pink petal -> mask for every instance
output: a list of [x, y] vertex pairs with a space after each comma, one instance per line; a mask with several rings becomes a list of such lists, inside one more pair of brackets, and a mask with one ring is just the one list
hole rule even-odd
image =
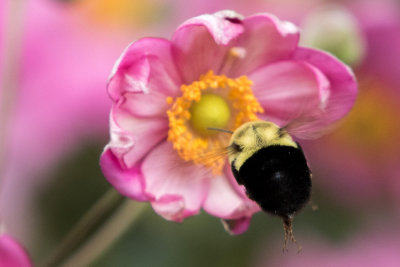
[[296, 51], [293, 57], [296, 60], [302, 61], [313, 66], [321, 71], [329, 82], [330, 86], [330, 91], [329, 96], [326, 100], [325, 106], [321, 115], [315, 120], [302, 126], [301, 129], [297, 129], [298, 133], [318, 131], [338, 120], [348, 113], [354, 104], [357, 94], [357, 83], [354, 75], [352, 71], [348, 66], [341, 62], [333, 56], [327, 53], [309, 48], [305, 48], [299, 47]]
[[250, 79], [254, 82], [253, 89], [254, 94], [264, 109], [264, 115], [260, 116], [265, 120], [273, 121], [281, 126], [285, 125], [287, 122], [305, 114], [313, 112], [320, 109], [320, 105], [329, 96], [329, 82], [323, 74], [316, 68], [311, 65], [304, 62], [294, 61], [280, 61], [261, 68], [249, 75]]
[[[164, 94], [156, 92], [152, 92], [150, 93], [125, 93], [120, 100], [120, 108], [128, 111], [133, 116], [139, 118], [144, 118], [167, 117], [166, 112], [170, 106], [165, 99], [167, 98]], [[176, 95], [170, 95], [173, 97]]]
[[230, 219], [223, 219], [221, 220], [226, 231], [231, 234], [233, 235], [237, 235], [242, 234], [247, 231], [248, 228], [250, 224], [251, 217], [242, 217], [238, 219], [228, 220]]
[[27, 254], [22, 246], [16, 242], [13, 238], [6, 234], [0, 234], [0, 266], [9, 267], [28, 267], [33, 266]]
[[118, 159], [124, 168], [129, 168], [135, 165], [157, 144], [162, 140], [166, 138], [168, 129], [168, 120], [165, 118], [149, 118], [143, 119], [134, 117], [128, 112], [116, 106], [115, 105], [111, 111], [110, 120], [110, 136], [111, 140], [107, 147], [111, 149], [113, 153]]
[[228, 44], [243, 32], [243, 26], [239, 23], [231, 22], [242, 18], [237, 14], [224, 11], [212, 15], [210, 14], [203, 15], [190, 19], [184, 23], [177, 29], [172, 38], [174, 50], [174, 57], [178, 67], [183, 77], [184, 83], [189, 84], [193, 81], [199, 79], [200, 75], [205, 73], [211, 69], [215, 72], [219, 72], [229, 48]]
[[100, 165], [103, 173], [109, 182], [122, 194], [130, 198], [140, 201], [147, 201], [153, 198], [144, 192], [145, 184], [142, 175], [138, 166], [128, 169], [123, 168], [119, 162], [117, 157], [113, 153], [110, 149], [106, 149], [101, 156], [100, 161]]
[[121, 56], [116, 63], [111, 74], [108, 85], [108, 90], [112, 99], [117, 100], [126, 92], [148, 94], [156, 93], [166, 96], [175, 96], [179, 91], [181, 80], [175, 66], [171, 53], [171, 45], [169, 41], [161, 38], [143, 38], [133, 43], [125, 49]]
[[244, 217], [251, 217], [253, 213], [257, 212], [260, 210], [259, 206], [245, 195], [243, 187], [238, 185], [234, 179], [229, 168], [229, 164], [227, 164], [225, 174], [220, 176], [212, 177], [210, 183], [210, 188], [206, 199], [203, 205], [205, 211], [217, 217], [228, 219], [236, 219]]
[[264, 13], [248, 17], [243, 20], [243, 26], [245, 30], [235, 45], [237, 47], [243, 48], [245, 52], [245, 56], [235, 62], [230, 72], [228, 72], [230, 77], [234, 77], [246, 74], [258, 68], [274, 61], [288, 59], [293, 53], [298, 45], [299, 35], [299, 30], [295, 25], [289, 22], [280, 20], [271, 14]]
[[202, 167], [195, 165], [191, 162], [184, 162], [173, 149], [171, 142], [163, 142], [149, 153], [149, 154], [144, 160], [142, 166], [142, 171], [146, 184], [146, 192], [154, 196], [155, 199], [152, 204], [156, 212], [168, 220], [181, 221], [186, 217], [198, 213], [207, 194], [209, 186], [209, 178], [210, 174]]
[[192, 216], [198, 213], [198, 210], [190, 210], [185, 207], [185, 201], [183, 197], [178, 195], [164, 195], [157, 200], [151, 202], [153, 208], [156, 212], [158, 214], [164, 218], [168, 220], [178, 222], [182, 222], [184, 218]]

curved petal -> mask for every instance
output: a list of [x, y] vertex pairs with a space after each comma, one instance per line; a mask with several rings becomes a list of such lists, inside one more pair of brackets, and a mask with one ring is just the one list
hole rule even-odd
[[245, 53], [245, 56], [238, 59], [234, 63], [231, 70], [227, 73], [231, 77], [236, 77], [250, 72], [260, 67], [277, 60], [282, 60], [289, 59], [296, 49], [299, 41], [299, 30], [295, 25], [289, 22], [280, 20], [272, 14], [263, 13], [245, 18], [242, 23], [245, 30], [236, 43], [235, 46], [243, 49]]
[[136, 166], [132, 168], [128, 169], [123, 168], [119, 162], [117, 157], [113, 153], [110, 149], [106, 149], [102, 154], [100, 160], [100, 164], [102, 171], [104, 175], [111, 184], [122, 194], [130, 198], [140, 201], [147, 201], [152, 199], [151, 195], [144, 193], [145, 185], [144, 180], [140, 171], [140, 167]]
[[119, 107], [129, 112], [132, 116], [140, 118], [146, 118], [167, 117], [166, 111], [170, 106], [166, 100], [167, 98], [164, 94], [156, 92], [149, 93], [125, 93], [120, 100]]
[[222, 11], [215, 14], [206, 14], [190, 19], [184, 23], [177, 29], [172, 38], [174, 58], [185, 83], [189, 84], [193, 81], [198, 79], [202, 73], [204, 74], [211, 69], [215, 72], [219, 72], [229, 48], [228, 44], [243, 32], [243, 26], [236, 22], [241, 20], [241, 16], [233, 12]]
[[225, 164], [227, 165], [224, 175], [212, 177], [210, 181], [210, 188], [206, 199], [203, 205], [205, 211], [217, 217], [225, 219], [236, 219], [244, 217], [251, 217], [253, 213], [257, 212], [260, 210], [259, 206], [245, 195], [243, 187], [238, 185], [234, 179], [229, 168], [229, 164]]
[[288, 121], [295, 120], [300, 117], [313, 114], [318, 111], [329, 95], [330, 84], [326, 77], [318, 69], [307, 63], [298, 61], [279, 61], [256, 70], [248, 76], [254, 82], [253, 91], [255, 96], [264, 109], [264, 114], [260, 116], [265, 120], [272, 121], [283, 127]]
[[357, 83], [354, 75], [351, 69], [346, 65], [330, 54], [310, 48], [299, 47], [292, 57], [296, 60], [304, 62], [313, 66], [321, 71], [329, 82], [330, 86], [330, 91], [324, 105], [323, 112], [314, 120], [308, 123], [303, 124], [303, 127], [296, 129], [299, 136], [301, 133], [312, 132], [317, 132], [338, 120], [348, 113], [353, 106], [357, 95]]
[[155, 211], [168, 220], [181, 221], [186, 217], [198, 213], [207, 194], [209, 186], [209, 178], [210, 174], [202, 167], [195, 165], [191, 162], [184, 162], [173, 149], [171, 142], [163, 142], [149, 153], [149, 154], [144, 160], [141, 168], [146, 184], [146, 192], [156, 197], [152, 202]]
[[15, 267], [28, 267], [33, 266], [31, 261], [29, 257], [22, 246], [16, 242], [13, 238], [6, 234], [0, 233], [0, 266]]
[[229, 233], [233, 235], [238, 235], [243, 233], [246, 232], [250, 224], [251, 218], [252, 217], [245, 217], [247, 216], [236, 219], [231, 220], [227, 219], [223, 219], [221, 220], [223, 224], [225, 230]]
[[168, 129], [168, 120], [165, 118], [149, 118], [143, 119], [134, 117], [128, 112], [116, 106], [114, 106], [111, 111], [110, 118], [110, 142], [106, 147], [111, 149], [120, 162], [121, 166], [127, 169], [133, 166], [143, 159], [144, 156], [157, 144], [162, 140], [166, 138]]
[[199, 212], [196, 209], [192, 210], [187, 209], [186, 206], [184, 197], [177, 195], [164, 195], [156, 200], [151, 202], [153, 208], [156, 212], [158, 214], [164, 218], [173, 221], [178, 222], [182, 222], [184, 218], [186, 218], [197, 214]]
[[126, 92], [145, 94], [152, 94], [153, 92], [167, 96], [174, 96], [178, 94], [181, 83], [180, 77], [176, 69], [171, 52], [171, 43], [167, 40], [159, 38], [144, 38], [130, 44], [125, 50], [117, 61], [112, 71], [108, 84], [108, 91], [112, 99], [116, 101]]

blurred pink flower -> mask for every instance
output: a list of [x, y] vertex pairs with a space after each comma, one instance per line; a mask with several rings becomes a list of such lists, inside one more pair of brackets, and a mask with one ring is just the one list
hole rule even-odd
[[386, 231], [382, 229], [376, 229], [376, 230], [360, 232], [356, 237], [343, 244], [330, 244], [316, 238], [309, 238], [303, 242], [304, 248], [302, 252], [298, 254], [282, 254], [280, 250], [276, 249], [268, 249], [268, 253], [264, 253], [256, 266], [260, 267], [264, 266], [307, 267], [313, 266], [336, 267], [350, 266], [355, 267], [373, 267], [377, 266], [394, 267], [399, 266], [400, 260], [400, 237], [398, 231]]
[[[6, 27], [22, 32], [22, 42], [20, 54], [16, 55], [19, 73], [14, 82], [12, 108], [8, 114], [10, 123], [7, 144], [7, 168], [0, 170], [4, 176], [0, 198], [0, 211], [11, 232], [26, 243], [30, 238], [30, 228], [34, 228], [37, 217], [33, 213], [33, 195], [39, 186], [51, 177], [47, 174], [54, 169], [62, 157], [81, 149], [81, 144], [88, 142], [103, 141], [107, 138], [110, 103], [105, 93], [107, 77], [116, 58], [128, 41], [135, 37], [137, 30], [131, 27], [129, 31], [91, 23], [77, 11], [76, 3], [62, 3], [58, 1], [32, 0], [21, 2], [22, 10], [18, 11], [24, 22], [21, 28], [16, 28], [2, 19], [2, 31], [6, 31]], [[2, 12], [7, 12], [10, 1], [1, 1]], [[2, 92], [11, 88], [1, 88]]]
[[[298, 46], [299, 34], [297, 27], [270, 14], [259, 14], [245, 18], [231, 11], [222, 11], [211, 15], [207, 14], [189, 19], [176, 30], [171, 41], [157, 38], [144, 38], [133, 43], [124, 52], [114, 68], [108, 86], [108, 92], [113, 101], [110, 118], [111, 140], [102, 154], [100, 163], [106, 178], [123, 194], [138, 201], [149, 201], [157, 213], [169, 220], [180, 221], [199, 212], [200, 208], [213, 215], [227, 220], [231, 231], [236, 234], [246, 231], [253, 213], [259, 211], [259, 207], [247, 198], [243, 189], [236, 184], [229, 167], [224, 160], [204, 159], [203, 155], [226, 145], [229, 137], [223, 133], [206, 134], [198, 129], [194, 103], [205, 106], [202, 95], [212, 95], [227, 105], [230, 110], [229, 120], [222, 127], [233, 130], [245, 121], [259, 119], [271, 121], [284, 125], [288, 119], [297, 120], [296, 116], [313, 116], [314, 121], [299, 123], [294, 131], [301, 137], [304, 132], [308, 133], [317, 131], [344, 116], [352, 106], [356, 95], [356, 84], [351, 70], [333, 57], [323, 52]], [[219, 118], [226, 113], [221, 112], [214, 117]], [[206, 116], [201, 112], [199, 121]]]
[[397, 2], [389, 0], [377, 1], [362, 1], [354, 0], [341, 2], [343, 9], [353, 16], [359, 31], [365, 41], [364, 56], [355, 68], [355, 72], [359, 82], [360, 94], [353, 110], [343, 123], [334, 133], [319, 140], [313, 142], [308, 146], [311, 165], [318, 166], [315, 182], [323, 186], [326, 191], [334, 194], [337, 201], [341, 201], [347, 205], [357, 205], [365, 207], [370, 207], [365, 203], [372, 203], [384, 199], [400, 199], [399, 168], [398, 160], [400, 156], [400, 143], [398, 136], [400, 129], [400, 124], [398, 119], [400, 95], [400, 78], [399, 74], [400, 46], [400, 6]]
[[28, 255], [22, 246], [17, 242], [10, 236], [4, 233], [0, 233], [0, 267], [28, 267], [33, 266]]

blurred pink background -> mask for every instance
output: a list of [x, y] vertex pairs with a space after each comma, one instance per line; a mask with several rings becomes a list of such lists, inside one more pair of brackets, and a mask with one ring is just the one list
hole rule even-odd
[[[312, 168], [315, 197], [320, 210], [314, 213], [305, 211], [304, 219], [299, 219], [299, 236], [304, 250], [299, 257], [281, 255], [282, 235], [278, 226], [271, 235], [269, 231], [262, 240], [250, 237], [245, 242], [254, 242], [252, 248], [257, 248], [236, 264], [245, 262], [249, 266], [387, 266], [399, 266], [400, 239], [397, 233], [400, 217], [400, 147], [398, 114], [400, 110], [400, 2], [388, 0], [352, 0], [334, 1], [312, 0], [269, 0], [173, 1], [153, 0], [149, 1], [123, 0], [29, 0], [25, 1], [3, 0], [0, 4], [0, 161], [0, 220], [7, 226], [7, 231], [19, 239], [32, 253], [34, 259], [41, 257], [45, 250], [36, 247], [41, 235], [45, 234], [36, 201], [43, 187], [59, 178], [54, 172], [68, 159], [73, 159], [86, 148], [86, 144], [94, 144], [99, 153], [108, 139], [108, 116], [111, 103], [105, 90], [108, 76], [115, 62], [123, 50], [131, 42], [144, 36], [159, 36], [169, 38], [177, 26], [186, 19], [204, 13], [210, 13], [223, 9], [233, 9], [245, 15], [261, 12], [271, 12], [281, 18], [292, 21], [302, 29], [302, 44], [328, 50], [343, 60], [353, 68], [359, 82], [359, 97], [352, 112], [333, 132], [318, 140], [305, 142], [304, 149]], [[339, 242], [334, 238], [337, 224], [349, 224]], [[268, 217], [260, 215], [250, 236], [255, 236]], [[77, 161], [72, 165], [75, 170], [86, 168]], [[184, 249], [186, 241], [175, 245], [188, 255]], [[91, 160], [96, 166], [99, 154], [93, 154]], [[104, 177], [96, 173], [95, 178], [105, 184]], [[128, 253], [120, 256], [129, 263]], [[110, 255], [102, 264], [113, 262]], [[147, 220], [162, 220], [157, 217], [151, 217]], [[171, 260], [168, 266], [178, 262]], [[326, 223], [334, 217], [334, 222]]]

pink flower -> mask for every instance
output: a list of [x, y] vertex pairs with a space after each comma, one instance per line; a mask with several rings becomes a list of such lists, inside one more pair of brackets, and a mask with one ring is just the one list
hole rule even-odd
[[124, 52], [116, 64], [108, 84], [108, 91], [113, 103], [110, 116], [111, 140], [103, 152], [100, 162], [103, 171], [109, 182], [121, 193], [135, 200], [150, 202], [156, 212], [166, 219], [181, 222], [184, 218], [198, 213], [200, 209], [225, 220], [233, 233], [246, 232], [252, 214], [259, 211], [259, 206], [247, 198], [242, 187], [238, 186], [223, 158], [212, 158], [212, 152], [227, 145], [230, 135], [204, 130], [215, 125], [222, 128], [233, 130], [246, 121], [258, 119], [272, 121], [282, 126], [286, 123], [312, 117], [311, 121], [298, 123], [293, 131], [299, 137], [316, 132], [344, 116], [352, 106], [356, 95], [356, 82], [350, 69], [329, 54], [298, 46], [299, 34], [298, 28], [289, 22], [281, 21], [271, 14], [258, 14], [245, 18], [231, 11], [222, 11], [212, 15], [208, 14], [192, 18], [182, 24], [173, 35], [171, 41], [159, 38], [145, 38], [132, 43]]
[[22, 246], [10, 236], [6, 234], [2, 233], [0, 236], [0, 267], [26, 267], [33, 266], [27, 254]]
[[[64, 3], [60, 1], [35, 0], [25, 1], [21, 4], [13, 4], [23, 10], [23, 22], [21, 26], [8, 23], [8, 18], [18, 16], [9, 12], [14, 0], [1, 0], [0, 5], [0, 57], [2, 64], [4, 56], [8, 51], [4, 51], [4, 42], [7, 31], [21, 31], [21, 50], [14, 49], [19, 55], [11, 62], [18, 66], [19, 73], [12, 82], [16, 88], [0, 88], [0, 98], [7, 93], [15, 96], [9, 102], [13, 105], [5, 116], [9, 118], [6, 163], [6, 170], [0, 167], [0, 173], [4, 175], [0, 197], [0, 211], [11, 232], [16, 233], [23, 238], [25, 244], [30, 245], [29, 241], [36, 245], [32, 238], [37, 232], [32, 230], [39, 222], [38, 217], [33, 208], [38, 190], [50, 179], [59, 178], [50, 175], [65, 157], [80, 151], [82, 145], [89, 141], [102, 142], [107, 139], [108, 127], [108, 112], [111, 105], [105, 92], [105, 84], [112, 65], [126, 43], [138, 33], [138, 27], [134, 28], [130, 25], [129, 34], [122, 26], [112, 28], [105, 22], [101, 24], [89, 20], [89, 14], [81, 15], [81, 1]], [[141, 24], [140, 29], [154, 30], [155, 26], [151, 27]], [[0, 125], [0, 140], [4, 132], [3, 125]], [[0, 71], [0, 81], [3, 73]], [[18, 43], [12, 45], [20, 47]], [[0, 69], [7, 66], [0, 65]], [[116, 2], [109, 1], [111, 5]], [[4, 108], [0, 107], [2, 113]]]
[[[347, 206], [357, 206], [357, 208], [367, 208], [370, 215], [370, 204], [383, 201], [400, 201], [399, 165], [400, 145], [398, 138], [400, 127], [398, 116], [400, 109], [398, 104], [400, 100], [400, 80], [398, 63], [400, 59], [400, 12], [400, 6], [398, 2], [390, 0], [375, 1], [371, 0], [363, 1], [343, 1], [337, 10], [353, 18], [357, 30], [365, 41], [364, 55], [354, 70], [359, 82], [359, 95], [356, 103], [351, 113], [334, 133], [310, 144], [307, 148], [309, 152], [309, 159], [312, 166], [319, 166], [318, 177], [314, 176], [314, 181], [322, 186], [326, 194], [332, 194], [336, 202], [341, 202]], [[323, 9], [324, 3], [321, 3], [321, 7], [313, 12], [318, 12]]]
[[[54, 1], [24, 1], [22, 7], [25, 11], [22, 32], [21, 53], [18, 57], [19, 74], [13, 82], [17, 88], [4, 88], [4, 90], [14, 90], [10, 93], [15, 95], [9, 116], [9, 131], [7, 143], [6, 170], [2, 169], [4, 176], [0, 198], [0, 211], [10, 230], [22, 237], [25, 241], [29, 240], [29, 232], [36, 218], [32, 206], [35, 190], [50, 175], [44, 175], [66, 155], [74, 151], [86, 140], [103, 140], [107, 135], [107, 111], [110, 107], [107, 97], [103, 97], [105, 77], [110, 69], [107, 63], [112, 64], [123, 42], [84, 24], [82, 18], [77, 17]], [[10, 5], [11, 1], [3, 1]], [[4, 25], [10, 27], [14, 25]]]

